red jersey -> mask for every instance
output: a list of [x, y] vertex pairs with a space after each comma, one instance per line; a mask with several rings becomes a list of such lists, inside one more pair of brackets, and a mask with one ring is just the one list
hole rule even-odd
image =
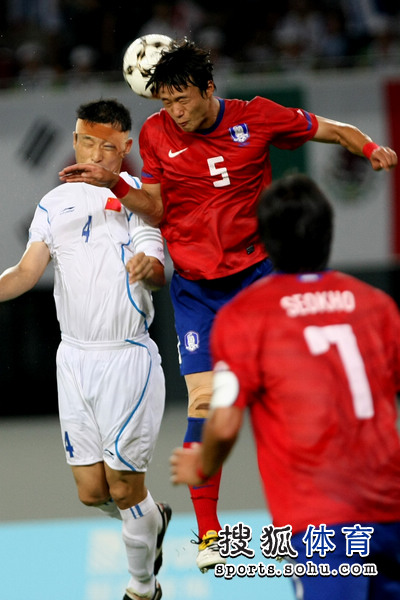
[[235, 404], [242, 408], [249, 407], [257, 449], [259, 467], [269, 508], [276, 526], [291, 524], [294, 532], [305, 530], [309, 524], [338, 524], [346, 522], [387, 522], [400, 520], [400, 443], [396, 423], [396, 393], [400, 386], [400, 316], [394, 301], [384, 293], [350, 276], [332, 270], [323, 274], [304, 276], [274, 274], [263, 279], [241, 292], [217, 314], [212, 336], [213, 360], [224, 361], [239, 380], [240, 390]]
[[164, 217], [160, 226], [176, 270], [187, 279], [214, 279], [238, 272], [262, 260], [267, 255], [258, 234], [256, 207], [260, 193], [271, 181], [271, 167], [268, 150], [271, 144], [283, 149], [294, 149], [314, 137], [318, 124], [315, 116], [301, 109], [287, 108], [261, 97], [257, 97], [250, 101], [219, 99], [220, 109], [216, 123], [209, 129], [188, 134], [178, 127], [164, 109], [148, 118], [142, 127], [139, 139], [141, 155], [143, 160], [142, 183], [160, 183], [164, 207]]

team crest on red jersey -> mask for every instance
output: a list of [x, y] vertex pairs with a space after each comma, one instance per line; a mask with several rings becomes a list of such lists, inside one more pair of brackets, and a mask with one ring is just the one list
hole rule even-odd
[[247, 143], [249, 136], [250, 136], [248, 127], [246, 123], [242, 123], [229, 128], [230, 134], [234, 142], [236, 142], [240, 144], [244, 144]]

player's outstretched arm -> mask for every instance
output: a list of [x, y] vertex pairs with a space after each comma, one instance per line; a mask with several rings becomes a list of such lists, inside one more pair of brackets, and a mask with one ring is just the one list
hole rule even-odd
[[156, 257], [148, 256], [143, 252], [139, 252], [128, 261], [126, 267], [129, 274], [129, 283], [132, 284], [139, 281], [145, 288], [155, 291], [164, 286], [166, 282], [164, 268], [161, 262]]
[[0, 276], [0, 301], [6, 301], [15, 298], [32, 289], [42, 276], [50, 259], [50, 253], [46, 244], [42, 242], [33, 242], [25, 252], [18, 264], [5, 270]]
[[319, 127], [312, 141], [340, 144], [351, 152], [360, 156], [365, 156], [370, 162], [374, 170], [378, 171], [383, 169], [388, 171], [398, 165], [398, 160], [396, 152], [389, 147], [379, 145], [374, 143], [371, 138], [352, 125], [317, 116]]
[[139, 216], [148, 224], [152, 226], [158, 226], [161, 221], [163, 214], [163, 205], [161, 195], [161, 187], [159, 184], [145, 185], [140, 189], [131, 187], [118, 174], [97, 164], [87, 163], [76, 163], [76, 164], [68, 166], [58, 173], [61, 181], [70, 183], [81, 182], [110, 189], [119, 199], [124, 206]]

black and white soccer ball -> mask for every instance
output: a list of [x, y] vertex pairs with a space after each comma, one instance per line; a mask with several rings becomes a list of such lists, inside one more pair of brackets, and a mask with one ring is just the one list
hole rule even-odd
[[160, 34], [147, 34], [133, 41], [126, 50], [123, 59], [123, 75], [126, 81], [135, 94], [147, 98], [154, 98], [151, 88], [146, 89], [146, 85], [150, 77], [148, 71], [157, 64], [163, 50], [168, 50], [172, 41], [170, 37]]

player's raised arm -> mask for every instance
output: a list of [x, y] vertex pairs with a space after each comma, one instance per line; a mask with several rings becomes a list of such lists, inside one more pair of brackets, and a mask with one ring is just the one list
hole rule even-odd
[[158, 226], [162, 218], [163, 212], [163, 206], [159, 184], [144, 184], [141, 189], [131, 187], [127, 182], [116, 173], [98, 164], [86, 163], [76, 163], [76, 164], [68, 166], [58, 173], [61, 181], [70, 183], [81, 182], [100, 187], [109, 188], [119, 199], [124, 206], [139, 216], [148, 224], [152, 226]]
[[317, 116], [318, 124], [318, 129], [312, 141], [340, 144], [351, 152], [360, 156], [365, 156], [370, 162], [374, 170], [378, 171], [383, 169], [388, 171], [398, 165], [397, 153], [392, 149], [384, 146], [380, 146], [372, 141], [371, 138], [352, 125]]

